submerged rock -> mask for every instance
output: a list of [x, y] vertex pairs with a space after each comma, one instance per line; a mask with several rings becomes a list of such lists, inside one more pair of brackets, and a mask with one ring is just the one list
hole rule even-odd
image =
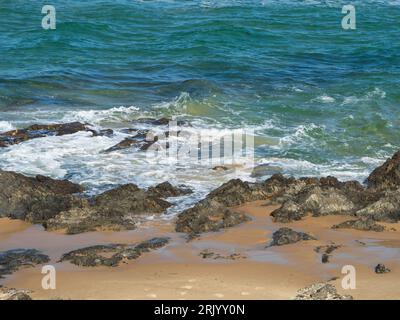
[[0, 134], [0, 147], [5, 147], [21, 143], [22, 142], [33, 139], [52, 135], [59, 136], [63, 135], [72, 134], [81, 131], [88, 131], [86, 125], [78, 122], [71, 122], [73, 123], [57, 124], [53, 124], [41, 125], [35, 124], [28, 127], [24, 129], [19, 129], [6, 132]]
[[346, 221], [336, 225], [332, 226], [332, 229], [338, 229], [342, 228], [347, 229], [353, 229], [365, 231], [370, 231], [381, 232], [385, 230], [385, 227], [376, 223], [373, 219], [367, 217], [365, 218], [361, 218], [357, 220], [352, 220]]
[[153, 195], [157, 197], [165, 198], [172, 197], [176, 197], [185, 195], [193, 193], [193, 191], [187, 187], [185, 186], [180, 186], [176, 187], [167, 181], [166, 181], [148, 189], [147, 193]]
[[295, 300], [351, 300], [354, 298], [349, 295], [340, 295], [337, 291], [334, 285], [326, 283], [318, 283], [311, 285], [302, 289], [298, 290]]
[[255, 178], [260, 177], [268, 176], [281, 173], [282, 172], [282, 168], [281, 167], [269, 164], [262, 164], [255, 166], [252, 171], [251, 176]]
[[34, 178], [25, 176], [17, 173], [4, 171], [0, 170], [0, 217], [7, 217], [25, 220], [25, 219], [35, 223], [39, 223], [58, 214], [60, 212], [68, 209], [75, 205], [75, 203], [81, 201], [73, 196], [71, 194], [82, 192], [83, 188], [79, 185], [65, 180], [57, 180], [38, 175]]
[[30, 267], [37, 265], [46, 263], [50, 261], [48, 256], [43, 254], [39, 251], [34, 249], [16, 249], [0, 252], [0, 279], [5, 275], [11, 274], [21, 268]]
[[99, 266], [105, 266], [114, 267], [119, 265], [124, 260], [131, 260], [136, 259], [146, 252], [163, 247], [169, 242], [169, 238], [154, 238], [143, 242], [142, 242], [137, 245], [109, 244], [111, 245], [98, 245], [84, 248], [72, 251], [63, 255], [60, 260], [61, 262], [68, 261], [76, 265], [88, 267]]
[[27, 290], [22, 290], [0, 286], [0, 300], [32, 300], [32, 299], [29, 295], [30, 292]]
[[306, 233], [301, 232], [297, 232], [289, 228], [284, 227], [274, 232], [272, 237], [273, 239], [270, 245], [268, 246], [278, 246], [290, 244], [305, 240], [316, 240], [316, 238]]
[[342, 246], [338, 245], [330, 244], [332, 245], [320, 246], [316, 247], [315, 250], [318, 253], [322, 253], [321, 260], [322, 263], [328, 263], [331, 256], [331, 253]]
[[375, 268], [375, 273], [379, 274], [388, 273], [392, 271], [383, 264], [378, 264]]
[[196, 204], [195, 206], [184, 211], [178, 215], [176, 226], [176, 231], [187, 233], [191, 235], [196, 235], [204, 232], [215, 231], [234, 226], [249, 220], [249, 218], [245, 215], [228, 208], [215, 200], [206, 199]]

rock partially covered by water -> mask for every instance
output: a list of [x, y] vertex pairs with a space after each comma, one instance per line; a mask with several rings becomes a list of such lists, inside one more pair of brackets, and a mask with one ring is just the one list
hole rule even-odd
[[332, 252], [341, 247], [341, 245], [330, 244], [330, 245], [319, 246], [315, 248], [315, 252], [320, 253], [322, 254], [321, 258], [321, 262], [324, 263], [328, 263], [330, 259], [331, 255]]
[[228, 208], [215, 200], [206, 199], [196, 204], [195, 206], [186, 210], [179, 214], [176, 224], [176, 231], [187, 233], [190, 235], [197, 235], [204, 232], [217, 231], [223, 228], [226, 228], [234, 226], [249, 220], [249, 218], [245, 215]]
[[356, 220], [352, 220], [346, 221], [336, 225], [332, 226], [333, 229], [353, 229], [365, 231], [370, 231], [381, 232], [385, 230], [385, 227], [376, 223], [374, 220], [368, 217], [364, 217]]
[[21, 219], [26, 219], [35, 223], [40, 223], [45, 220], [54, 216], [60, 212], [68, 209], [80, 201], [71, 195], [83, 191], [81, 186], [65, 180], [57, 180], [42, 176], [31, 177], [27, 177], [21, 174], [10, 172], [0, 170], [0, 217], [7, 217]]
[[273, 239], [270, 245], [271, 246], [280, 246], [294, 243], [305, 240], [316, 240], [316, 238], [306, 233], [300, 232], [295, 231], [289, 228], [283, 227], [285, 228], [281, 228], [273, 233]]
[[0, 279], [5, 275], [11, 274], [21, 268], [32, 267], [36, 265], [43, 264], [49, 262], [50, 260], [48, 256], [43, 254], [39, 251], [34, 249], [16, 249], [0, 252]]
[[111, 245], [98, 245], [75, 250], [65, 254], [61, 257], [60, 261], [68, 261], [76, 265], [85, 267], [104, 266], [114, 267], [119, 265], [123, 260], [131, 260], [139, 258], [143, 253], [163, 247], [168, 244], [169, 238], [155, 238], [142, 242], [137, 245], [109, 244]]
[[378, 264], [375, 268], [375, 273], [380, 274], [388, 273], [392, 271], [383, 264]]
[[21, 143], [22, 142], [33, 139], [48, 136], [60, 136], [64, 135], [71, 134], [81, 131], [88, 131], [86, 125], [78, 122], [71, 122], [73, 123], [57, 124], [51, 124], [43, 125], [35, 124], [28, 127], [24, 129], [19, 129], [6, 132], [0, 134], [0, 147], [5, 147]]
[[117, 188], [107, 191], [92, 199], [88, 200], [82, 200], [81, 204], [66, 211], [62, 212], [53, 218], [46, 221], [45, 226], [47, 230], [65, 229], [68, 234], [74, 234], [88, 231], [101, 230], [111, 230], [116, 231], [134, 229], [138, 220], [144, 215], [155, 214], [159, 214], [165, 211], [172, 204], [160, 198], [148, 193], [137, 186], [133, 184], [127, 184]]
[[400, 187], [400, 151], [398, 151], [389, 159], [382, 165], [376, 168], [368, 177], [366, 181], [368, 188], [378, 189], [382, 190], [397, 189]]
[[334, 285], [326, 283], [318, 283], [311, 285], [302, 289], [298, 290], [295, 300], [351, 300], [354, 298], [349, 295], [340, 295], [337, 291]]
[[32, 300], [32, 299], [29, 295], [30, 292], [27, 290], [22, 290], [0, 286], [0, 300]]
[[166, 181], [148, 189], [147, 193], [161, 198], [176, 197], [185, 195], [193, 193], [193, 191], [187, 187], [185, 186], [180, 186], [176, 187], [167, 181]]

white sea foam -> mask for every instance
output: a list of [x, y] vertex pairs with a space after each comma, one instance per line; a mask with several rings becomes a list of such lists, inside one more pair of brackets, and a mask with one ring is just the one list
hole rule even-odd
[[4, 132], [12, 130], [16, 129], [15, 128], [10, 122], [6, 121], [0, 121], [0, 132]]

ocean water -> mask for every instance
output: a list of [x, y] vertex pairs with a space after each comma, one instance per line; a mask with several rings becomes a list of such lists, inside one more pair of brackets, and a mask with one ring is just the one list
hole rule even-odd
[[231, 129], [246, 128], [255, 131], [255, 164], [267, 163], [281, 168], [282, 173], [298, 176], [321, 176], [331, 174], [344, 180], [355, 179], [363, 181], [371, 170], [400, 147], [400, 42], [399, 37], [400, 1], [350, 1], [355, 5], [357, 16], [357, 30], [342, 30], [342, 7], [347, 1], [298, 0], [140, 1], [131, 0], [49, 1], [57, 10], [57, 30], [43, 30], [41, 26], [43, 1], [1, 1], [0, 8], [0, 131], [24, 127], [30, 124], [75, 121], [86, 122], [97, 128], [114, 128], [115, 134], [110, 137], [93, 137], [85, 132], [67, 136], [42, 138], [0, 150], [0, 168], [30, 174], [43, 174], [58, 178], [67, 178], [86, 185], [93, 193], [120, 183], [134, 182], [144, 187], [167, 180], [190, 185], [196, 189], [195, 196], [179, 200], [179, 206], [184, 206], [226, 180], [235, 177], [251, 180], [251, 163], [247, 162], [231, 172], [214, 173], [207, 165], [185, 161], [179, 164], [157, 161], [131, 149], [107, 154], [100, 152], [127, 137], [122, 128], [129, 128], [132, 121], [141, 117], [168, 117], [187, 120], [192, 124], [192, 130], [205, 129], [216, 137]]

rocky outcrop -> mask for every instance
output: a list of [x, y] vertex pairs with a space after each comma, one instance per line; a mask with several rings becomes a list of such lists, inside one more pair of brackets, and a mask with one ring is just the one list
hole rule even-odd
[[195, 206], [184, 211], [178, 215], [176, 226], [176, 231], [186, 233], [192, 236], [197, 235], [204, 232], [217, 231], [221, 229], [231, 227], [249, 220], [249, 218], [245, 215], [228, 208], [215, 200], [206, 199], [196, 204]]
[[289, 228], [284, 227], [274, 232], [272, 237], [272, 241], [269, 246], [280, 246], [294, 243], [305, 240], [316, 240], [316, 238], [306, 233], [301, 232], [297, 232]]
[[21, 268], [32, 267], [36, 265], [43, 264], [49, 262], [50, 260], [48, 256], [43, 254], [39, 251], [34, 249], [16, 249], [7, 251], [3, 252], [0, 252], [0, 279], [5, 275], [11, 274]]
[[351, 300], [354, 298], [349, 295], [340, 295], [337, 291], [334, 285], [326, 283], [318, 283], [311, 285], [302, 289], [298, 290], [295, 300]]
[[368, 186], [368, 188], [382, 190], [398, 189], [400, 186], [400, 151], [398, 151], [389, 159], [382, 165], [378, 167], [374, 170], [372, 172], [365, 181]]
[[356, 220], [352, 220], [346, 221], [336, 225], [332, 226], [332, 229], [352, 229], [364, 231], [370, 231], [381, 232], [385, 230], [385, 227], [376, 223], [373, 219], [372, 219], [368, 217], [364, 218], [361, 218]]
[[128, 184], [105, 192], [94, 198], [89, 200], [82, 200], [80, 205], [63, 212], [45, 222], [45, 226], [47, 230], [65, 229], [68, 234], [74, 234], [88, 231], [101, 230], [111, 230], [116, 231], [134, 229], [138, 220], [144, 215], [155, 214], [160, 214], [172, 205], [168, 202], [146, 192], [133, 184]]
[[67, 261], [79, 266], [91, 267], [98, 266], [106, 266], [113, 267], [117, 266], [123, 261], [136, 259], [140, 257], [143, 253], [163, 247], [168, 244], [170, 238], [155, 238], [142, 242], [137, 245], [109, 244], [111, 245], [98, 245], [75, 250], [65, 254], [61, 257], [60, 262]]
[[71, 134], [81, 131], [86, 131], [88, 130], [86, 125], [78, 122], [71, 122], [73, 123], [57, 124], [49, 124], [43, 125], [35, 124], [28, 127], [24, 129], [19, 129], [6, 132], [0, 134], [0, 147], [5, 147], [13, 145], [18, 144], [25, 141], [37, 138], [49, 136], [60, 136], [64, 135]]
[[28, 220], [34, 223], [40, 223], [56, 215], [60, 212], [71, 208], [81, 200], [71, 195], [83, 191], [81, 186], [65, 180], [55, 180], [44, 176], [28, 177], [17, 173], [4, 171], [0, 170], [0, 217], [7, 217], [19, 219]]
[[375, 268], [375, 273], [380, 274], [388, 273], [392, 271], [383, 264], [378, 264]]
[[32, 300], [32, 299], [29, 295], [30, 292], [27, 290], [20, 290], [12, 288], [8, 288], [6, 287], [0, 286], [0, 300]]
[[378, 200], [357, 211], [355, 216], [362, 217], [368, 217], [376, 221], [391, 222], [396, 222], [400, 220], [400, 189], [385, 192], [382, 197]]
[[167, 181], [166, 181], [148, 189], [147, 193], [157, 197], [164, 198], [181, 196], [193, 193], [193, 191], [187, 187], [185, 186], [180, 186], [176, 187]]

